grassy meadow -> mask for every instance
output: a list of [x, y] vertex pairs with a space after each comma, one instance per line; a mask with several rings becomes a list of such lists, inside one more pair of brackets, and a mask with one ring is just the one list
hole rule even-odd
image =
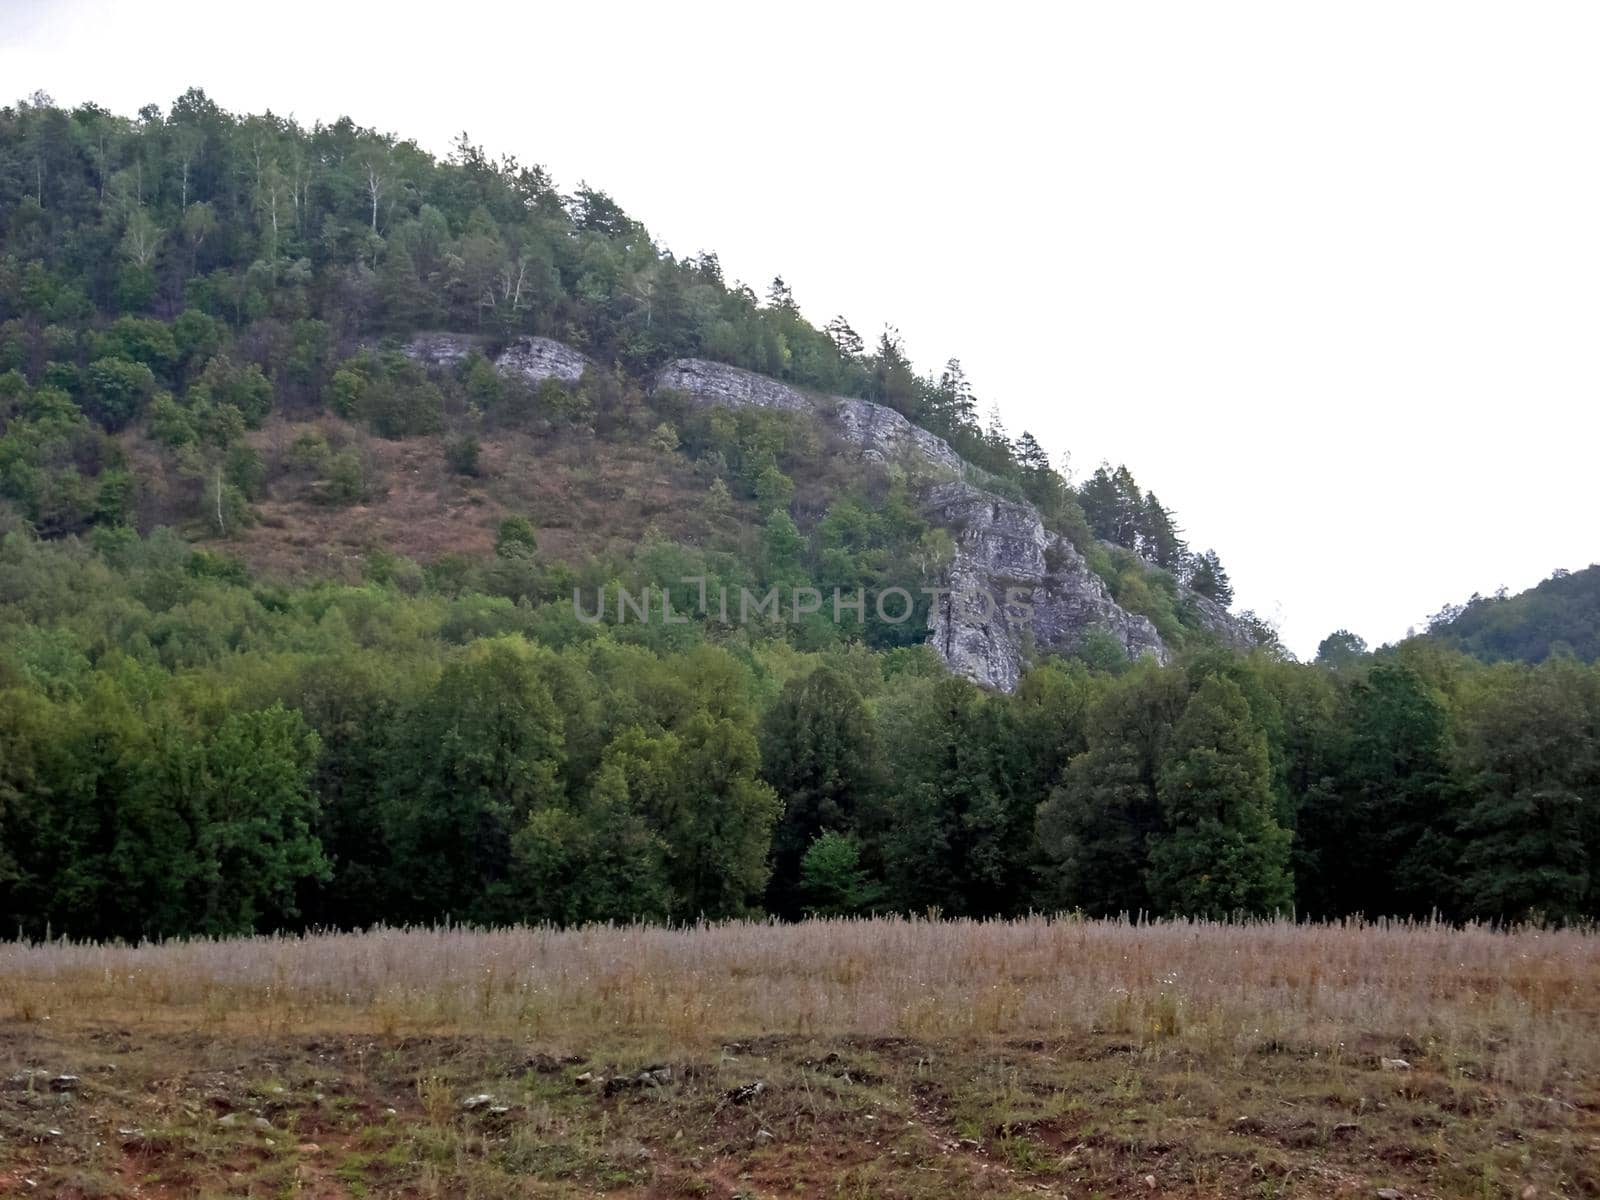
[[1600, 1196], [1600, 938], [1585, 931], [1413, 925], [1081, 921], [1038, 917], [1012, 921], [871, 920], [479, 930], [444, 928], [122, 946], [60, 942], [0, 945], [0, 1195], [85, 1196], [1122, 1196]]

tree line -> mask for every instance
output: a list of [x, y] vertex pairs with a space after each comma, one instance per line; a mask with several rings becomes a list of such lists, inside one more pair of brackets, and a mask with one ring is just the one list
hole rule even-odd
[[564, 600], [514, 603], [476, 590], [488, 578], [390, 577], [360, 585], [271, 586], [169, 534], [44, 541], [13, 531], [0, 546], [0, 912], [9, 932], [131, 937], [436, 920], [561, 922], [898, 911], [980, 916], [1040, 909], [1213, 915], [1276, 912], [1577, 920], [1600, 912], [1600, 669], [1570, 659], [1487, 666], [1421, 638], [1384, 652], [1309, 664], [1195, 648], [1167, 668], [1144, 662], [1106, 670], [1072, 659], [1036, 663], [1013, 695], [990, 694], [945, 672], [925, 646], [871, 647], [858, 640], [807, 649], [760, 627], [584, 625]]

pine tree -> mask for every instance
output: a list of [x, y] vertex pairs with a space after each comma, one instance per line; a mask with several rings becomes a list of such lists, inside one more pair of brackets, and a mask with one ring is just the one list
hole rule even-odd
[[767, 301], [768, 308], [784, 314], [796, 314], [798, 310], [791, 289], [781, 276], [776, 276], [769, 286]]
[[1079, 490], [1079, 500], [1091, 530], [1095, 536], [1104, 540], [1111, 540], [1114, 536], [1119, 505], [1117, 489], [1108, 463], [1102, 462]]
[[925, 419], [931, 429], [947, 437], [953, 437], [963, 433], [975, 433], [978, 426], [976, 411], [977, 402], [960, 361], [952, 357], [944, 367], [937, 383], [930, 391], [926, 405]]
[[841, 358], [850, 359], [858, 357], [864, 351], [864, 343], [861, 337], [850, 325], [844, 316], [838, 314], [824, 327], [824, 331], [833, 343], [837, 352]]
[[1040, 474], [1052, 470], [1048, 455], [1031, 433], [1025, 430], [1019, 437], [1016, 444], [1016, 458], [1019, 465], [1030, 475]]
[[1140, 488], [1126, 465], [1120, 465], [1112, 476], [1112, 481], [1115, 492], [1115, 512], [1110, 540], [1128, 549], [1138, 549], [1140, 531], [1145, 518], [1145, 502]]
[[1138, 531], [1139, 551], [1146, 559], [1167, 570], [1174, 571], [1181, 567], [1187, 556], [1187, 546], [1171, 512], [1162, 505], [1152, 491], [1145, 496]]
[[869, 384], [870, 399], [887, 405], [909, 418], [917, 416], [918, 400], [918, 380], [904, 351], [899, 332], [891, 326], [886, 326], [882, 334], [874, 357], [871, 361], [872, 372]]
[[1145, 528], [1149, 518], [1144, 495], [1128, 468], [1123, 464], [1112, 470], [1108, 463], [1103, 462], [1079, 490], [1079, 500], [1092, 532], [1101, 539], [1132, 550], [1139, 549], [1141, 533]]
[[1215, 550], [1207, 549], [1196, 558], [1187, 584], [1193, 591], [1226, 607], [1232, 604], [1233, 596], [1231, 583]]

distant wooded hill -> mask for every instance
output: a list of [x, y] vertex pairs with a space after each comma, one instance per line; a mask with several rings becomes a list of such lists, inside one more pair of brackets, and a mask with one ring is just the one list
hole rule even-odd
[[1532, 589], [1512, 596], [1473, 597], [1464, 605], [1447, 607], [1431, 620], [1428, 635], [1486, 662], [1519, 661], [1536, 664], [1549, 658], [1570, 655], [1590, 664], [1600, 658], [1600, 563], [1575, 572], [1559, 571]]

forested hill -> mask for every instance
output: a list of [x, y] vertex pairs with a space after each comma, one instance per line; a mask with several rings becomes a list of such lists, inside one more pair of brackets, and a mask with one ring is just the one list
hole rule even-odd
[[1512, 596], [1472, 597], [1466, 604], [1448, 607], [1431, 619], [1427, 636], [1488, 662], [1511, 661], [1538, 663], [1552, 656], [1570, 655], [1590, 664], [1600, 658], [1600, 564], [1574, 572], [1559, 571], [1530, 590]]
[[[125, 937], [439, 920], [563, 922], [887, 911], [1391, 914], [1578, 920], [1600, 915], [1600, 669], [1563, 658], [1488, 666], [1429, 639], [1296, 665], [1268, 638], [1241, 654], [1205, 634], [1230, 589], [1216, 554], [1192, 551], [1170, 509], [1120, 466], [1066, 480], [1031, 436], [985, 421], [958, 363], [919, 376], [891, 330], [869, 348], [842, 317], [814, 328], [779, 279], [762, 296], [725, 280], [714, 254], [676, 258], [599, 190], [560, 195], [544, 173], [460, 141], [447, 162], [347, 121], [306, 129], [271, 115], [235, 117], [193, 92], [132, 119], [35, 99], [0, 111], [0, 929]], [[1158, 633], [1166, 662], [1102, 639], [1029, 643], [1010, 691], [951, 675], [928, 644], [928, 600], [908, 622], [795, 613], [787, 622], [626, 622], [616, 589], [694, 579], [705, 589], [917, 590], [1004, 509], [1013, 530], [978, 567], [1004, 577], [1024, 550], [1042, 578], [1072, 570], [1087, 595]], [[748, 368], [798, 394], [869, 399], [946, 440], [963, 460], [958, 522], [936, 520], [901, 464], [842, 454], [817, 422], [780, 409], [699, 404], [652, 380], [679, 359]], [[583, 366], [538, 378], [495, 368], [536, 337], [555, 338]], [[485, 348], [430, 367], [402, 351], [424, 330], [469, 334]], [[585, 620], [572, 601], [605, 588], [617, 607]]]
[[[605, 193], [585, 185], [563, 196], [542, 168], [490, 155], [462, 134], [447, 161], [346, 119], [308, 129], [272, 114], [234, 116], [192, 89], [165, 111], [151, 105], [129, 120], [88, 104], [68, 112], [41, 95], [0, 112], [0, 377], [0, 409], [30, 424], [10, 439], [6, 494], [41, 533], [81, 532], [92, 525], [190, 522], [213, 536], [250, 523], [264, 482], [245, 442], [273, 416], [305, 417], [332, 409], [387, 439], [448, 435], [458, 440], [456, 461], [470, 466], [471, 442], [503, 415], [471, 387], [441, 398], [399, 367], [350, 358], [367, 345], [433, 329], [479, 332], [502, 345], [519, 335], [546, 335], [575, 347], [634, 386], [669, 359], [694, 356], [741, 366], [817, 392], [875, 400], [941, 436], [1003, 489], [1026, 497], [1082, 550], [1096, 537], [1139, 554], [1206, 597], [1227, 603], [1230, 585], [1215, 553], [1191, 553], [1170, 510], [1123, 471], [1104, 470], [1078, 490], [1067, 485], [1031, 434], [1008, 435], [996, 411], [980, 423], [979, 402], [955, 358], [936, 377], [917, 374], [892, 328], [869, 343], [840, 315], [819, 329], [804, 319], [781, 277], [759, 298], [749, 287], [725, 280], [715, 253], [675, 257]], [[585, 404], [523, 405], [557, 431], [615, 431], [638, 400], [623, 392]], [[184, 451], [182, 469], [142, 461], [101, 436], [129, 430]], [[358, 478], [356, 457], [383, 457], [378, 451], [346, 456], [328, 494], [368, 493], [384, 481]], [[344, 366], [379, 382], [359, 412]], [[188, 480], [187, 488], [145, 486], [153, 475]], [[165, 492], [170, 504], [150, 504], [150, 491]]]

